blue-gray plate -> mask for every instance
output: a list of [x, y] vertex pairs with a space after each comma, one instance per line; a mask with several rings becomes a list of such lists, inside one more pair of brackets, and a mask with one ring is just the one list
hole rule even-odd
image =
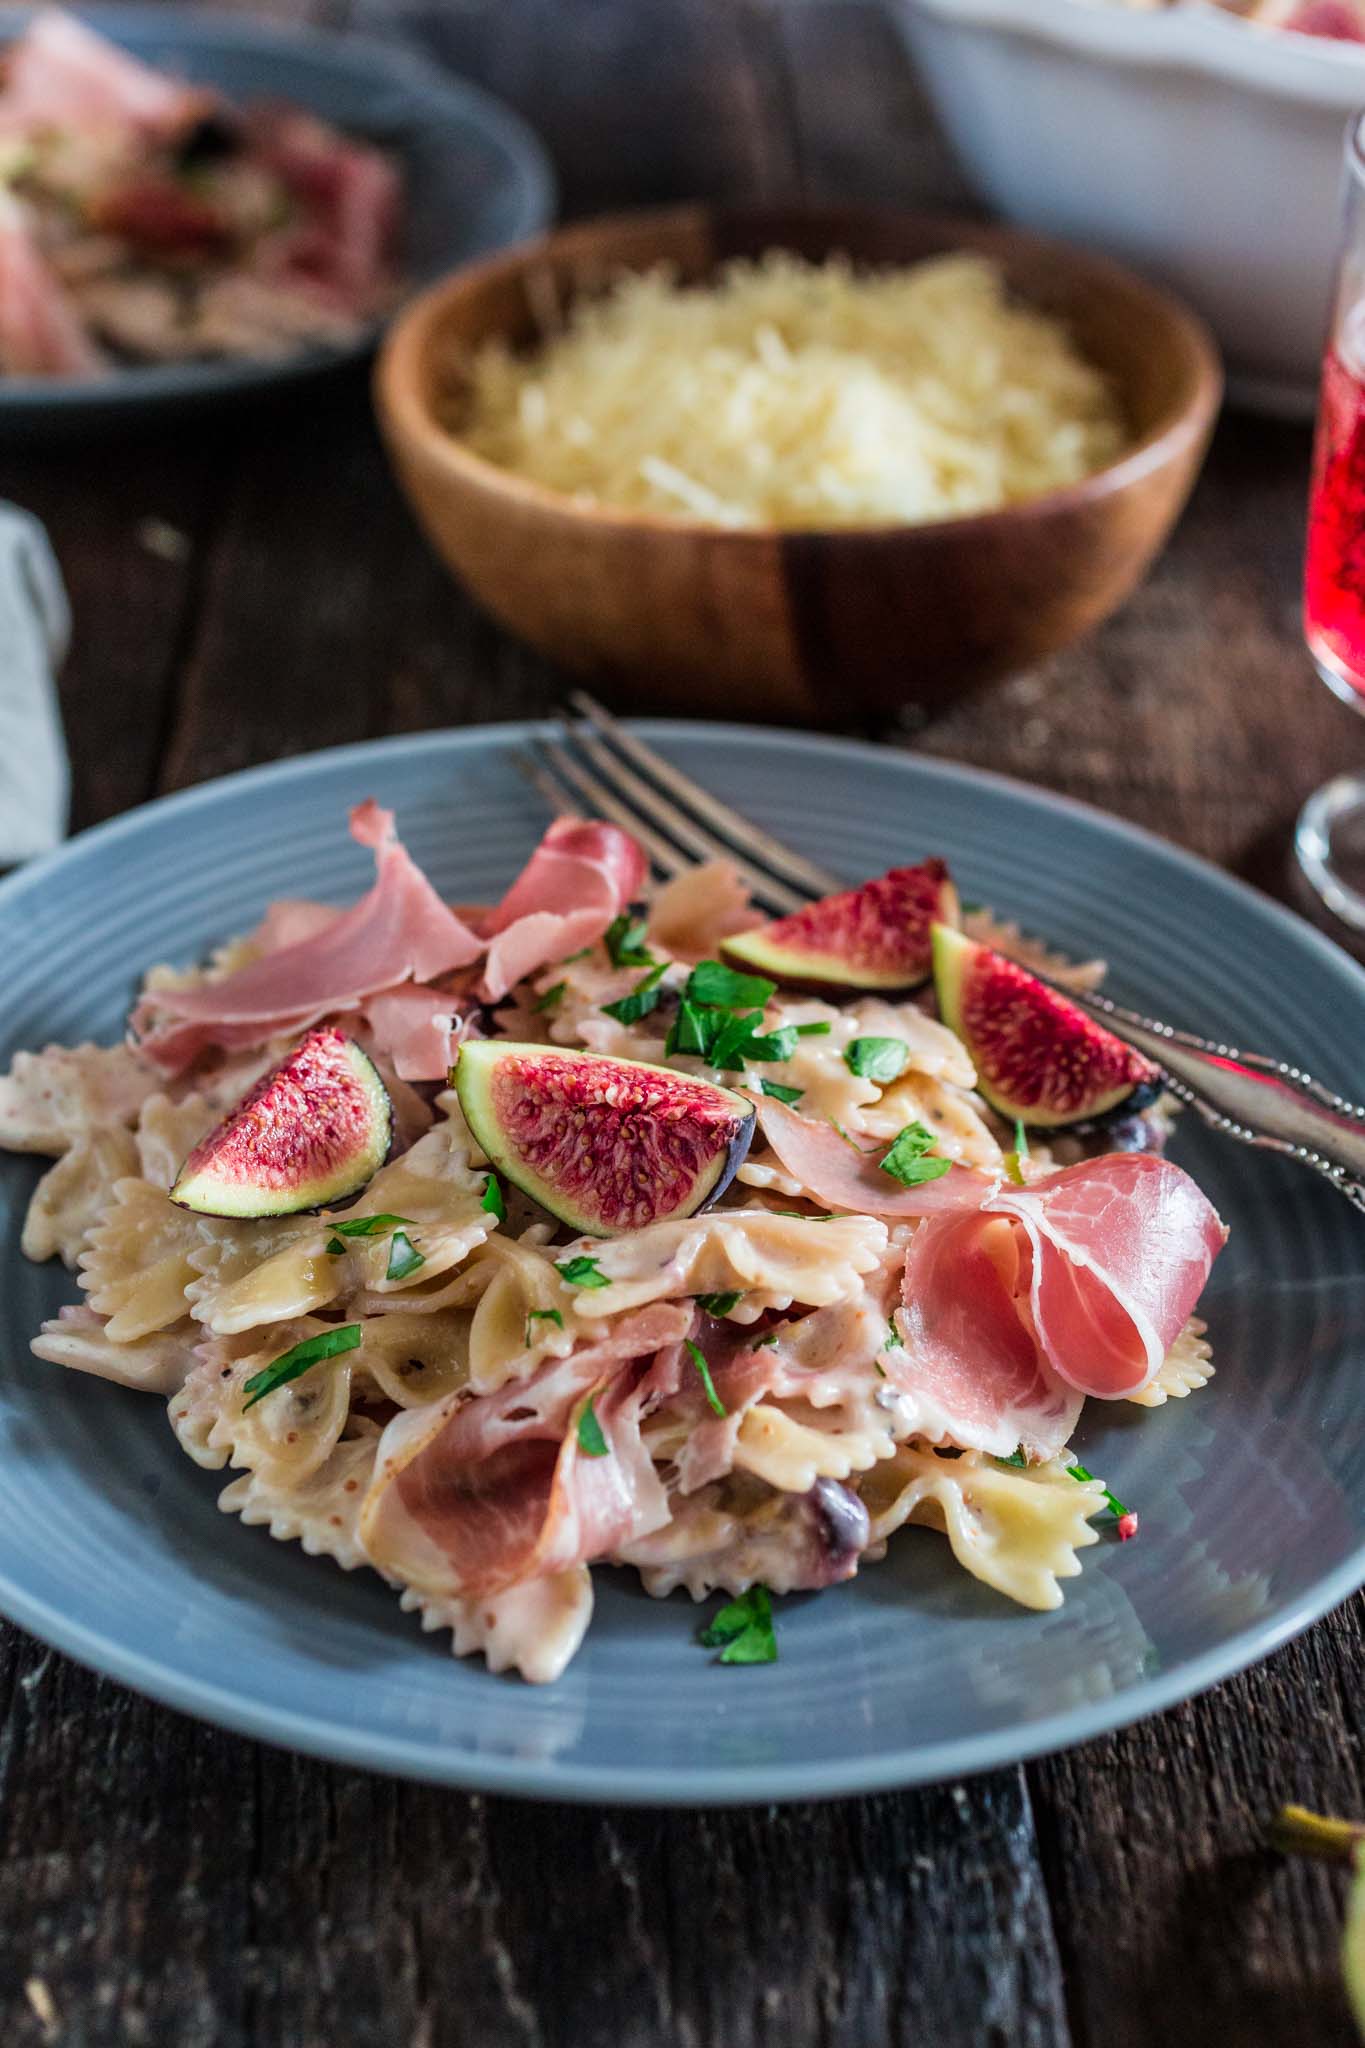
[[[555, 198], [554, 175], [540, 143], [519, 117], [490, 95], [396, 46], [368, 39], [277, 27], [239, 15], [156, 6], [77, 7], [73, 11], [138, 56], [181, 77], [220, 88], [233, 100], [267, 99], [296, 105], [393, 151], [404, 173], [405, 193], [399, 260], [405, 284], [416, 290], [462, 263], [534, 233], [552, 218]], [[205, 405], [294, 384], [364, 355], [377, 339], [377, 327], [342, 349], [307, 349], [280, 361], [223, 361], [123, 368], [101, 379], [0, 378], [0, 434], [9, 439], [132, 423], [153, 412]], [[0, 49], [20, 34], [35, 9], [0, 4]]]
[[[1187, 1117], [1174, 1146], [1233, 1228], [1205, 1297], [1218, 1374], [1207, 1389], [1157, 1411], [1090, 1403], [1077, 1441], [1081, 1455], [1142, 1517], [1138, 1540], [1095, 1545], [1055, 1614], [1020, 1611], [955, 1567], [939, 1535], [910, 1529], [852, 1584], [778, 1602], [779, 1661], [765, 1668], [722, 1668], [695, 1641], [699, 1613], [682, 1594], [654, 1603], [626, 1573], [598, 1573], [597, 1612], [583, 1650], [558, 1685], [538, 1689], [449, 1657], [442, 1640], [422, 1634], [376, 1577], [342, 1572], [218, 1513], [219, 1478], [191, 1465], [171, 1438], [162, 1402], [30, 1360], [26, 1345], [40, 1318], [76, 1295], [69, 1275], [24, 1261], [18, 1233], [38, 1162], [6, 1157], [0, 1175], [4, 1251], [0, 1322], [0, 1609], [57, 1647], [155, 1697], [242, 1731], [337, 1759], [470, 1787], [600, 1801], [727, 1802], [847, 1793], [970, 1772], [1080, 1740], [1171, 1704], [1271, 1651], [1365, 1581], [1365, 1223], [1313, 1177], [1221, 1141]], [[648, 721], [639, 729], [722, 798], [852, 881], [933, 850], [949, 857], [962, 889], [1076, 955], [1106, 954], [1116, 995], [1168, 1020], [1292, 1058], [1359, 1097], [1365, 975], [1302, 922], [1207, 865], [1102, 814], [996, 778], [883, 749], [741, 728]], [[0, 1059], [50, 1040], [117, 1039], [139, 974], [153, 961], [188, 961], [255, 921], [274, 894], [351, 898], [367, 884], [368, 858], [345, 837], [346, 806], [369, 794], [397, 809], [405, 841], [451, 899], [489, 900], [508, 882], [546, 822], [511, 762], [526, 729], [507, 726], [370, 743], [252, 771], [156, 803], [86, 835], [0, 886]]]

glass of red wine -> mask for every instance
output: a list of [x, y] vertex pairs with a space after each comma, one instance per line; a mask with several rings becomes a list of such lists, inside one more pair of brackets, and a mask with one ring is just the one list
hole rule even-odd
[[[1365, 116], [1355, 119], [1347, 135], [1341, 251], [1334, 304], [1324, 360], [1310, 491], [1304, 591], [1304, 625], [1308, 647], [1323, 681], [1346, 703], [1365, 715]], [[1365, 773], [1347, 773], [1334, 778], [1309, 799], [1298, 819], [1295, 844], [1299, 864], [1310, 885], [1333, 913], [1359, 931], [1365, 931]]]

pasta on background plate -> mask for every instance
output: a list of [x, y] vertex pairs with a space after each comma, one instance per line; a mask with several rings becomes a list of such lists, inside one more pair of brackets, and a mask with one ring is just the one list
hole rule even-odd
[[[776, 1656], [769, 1595], [835, 1585], [881, 1559], [903, 1526], [936, 1530], [963, 1569], [1025, 1608], [1051, 1609], [1106, 1525], [1128, 1535], [1136, 1520], [1067, 1448], [1087, 1396], [1156, 1406], [1195, 1393], [1213, 1374], [1203, 1325], [1190, 1315], [1222, 1233], [1197, 1188], [1161, 1155], [1169, 1105], [1153, 1100], [1129, 1117], [1118, 1152], [1103, 1121], [1025, 1137], [983, 1095], [970, 1047], [920, 991], [805, 992], [723, 966], [721, 949], [758, 922], [732, 869], [714, 862], [649, 893], [643, 855], [616, 826], [559, 820], [498, 907], [453, 911], [405, 853], [388, 814], [362, 804], [351, 822], [377, 859], [374, 888], [349, 909], [285, 902], [200, 967], [149, 970], [125, 1044], [23, 1051], [0, 1082], [0, 1145], [49, 1158], [23, 1228], [25, 1253], [66, 1262], [82, 1294], [33, 1340], [38, 1358], [164, 1398], [179, 1446], [205, 1470], [230, 1474], [219, 1506], [316, 1556], [381, 1572], [424, 1629], [449, 1631], [455, 1651], [542, 1682], [562, 1672], [592, 1620], [594, 1562], [633, 1565], [650, 1593], [730, 1596], [708, 1639], [728, 1663]], [[747, 1149], [712, 1203], [619, 1231], [574, 1229], [482, 1148], [449, 1075], [464, 1045], [502, 1041], [537, 1059], [584, 1052], [722, 1088], [746, 1116]], [[359, 1049], [383, 1083], [389, 1154], [352, 1197], [279, 1213], [212, 1213], [183, 1199], [185, 1161], [204, 1159], [318, 1031]], [[1096, 980], [978, 909], [963, 920], [973, 942], [1058, 977]], [[1154, 1204], [1179, 1240], [1156, 1303], [1142, 1270]]]

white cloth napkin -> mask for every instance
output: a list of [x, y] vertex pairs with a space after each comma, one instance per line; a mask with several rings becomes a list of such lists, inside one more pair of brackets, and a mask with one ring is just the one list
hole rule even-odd
[[0, 502], [0, 865], [10, 865], [51, 849], [63, 839], [68, 819], [70, 774], [54, 675], [65, 655], [70, 629], [69, 609], [60, 573], [44, 529], [32, 515]]

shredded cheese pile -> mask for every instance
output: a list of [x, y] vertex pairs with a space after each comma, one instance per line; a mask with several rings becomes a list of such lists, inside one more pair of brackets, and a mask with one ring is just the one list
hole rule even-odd
[[1116, 458], [1129, 437], [1106, 376], [1079, 355], [1059, 322], [1011, 299], [997, 265], [973, 254], [950, 254], [909, 267], [862, 274], [840, 258], [816, 266], [776, 251], [755, 262], [733, 262], [706, 287], [683, 287], [666, 270], [623, 275], [604, 296], [575, 302], [564, 328], [532, 355], [487, 343], [472, 358], [462, 399], [447, 421], [472, 450], [490, 462], [578, 500], [727, 526], [823, 527], [928, 521], [992, 510], [1078, 480]]

